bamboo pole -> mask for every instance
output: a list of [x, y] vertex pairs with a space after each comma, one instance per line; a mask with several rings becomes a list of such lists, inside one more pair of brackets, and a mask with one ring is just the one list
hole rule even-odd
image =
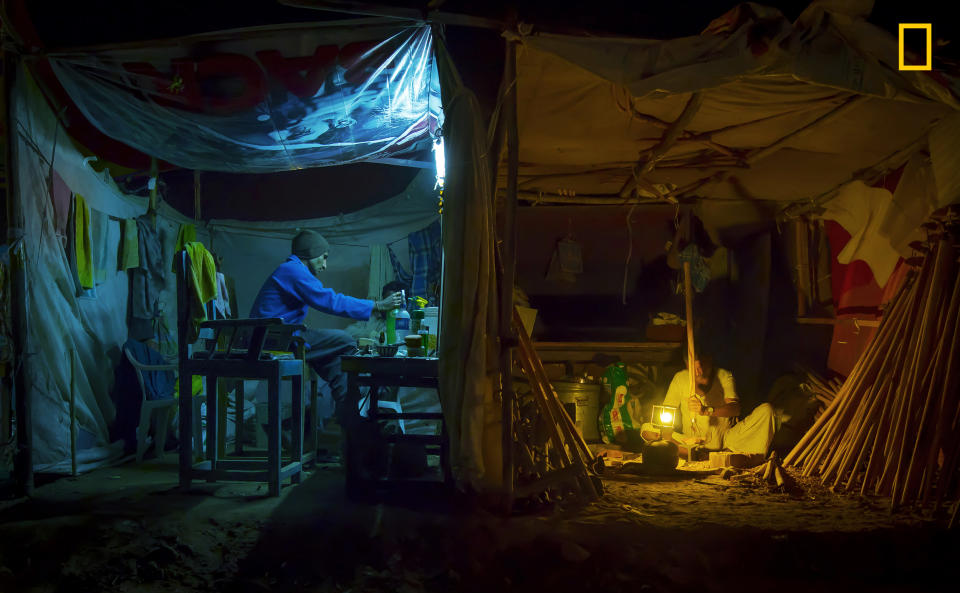
[[[688, 386], [690, 397], [696, 396], [696, 359], [693, 326], [693, 300], [690, 261], [683, 261], [683, 268], [686, 327], [687, 349], [687, 364], [689, 380]], [[691, 415], [691, 426], [693, 435], [698, 435], [698, 431], [696, 423], [696, 418]], [[688, 458], [692, 461], [692, 455], [693, 447], [688, 447]]]
[[202, 194], [201, 189], [201, 171], [195, 169], [193, 172], [194, 196], [194, 219], [198, 221], [202, 221], [201, 198]]
[[849, 469], [853, 454], [858, 453], [858, 464], [863, 450], [863, 440], [870, 427], [876, 425], [873, 421], [880, 401], [879, 389], [883, 388], [875, 382], [869, 391], [869, 405], [862, 402], [858, 409], [858, 413], [849, 425], [847, 430], [841, 440], [844, 444], [842, 448], [838, 448], [821, 476], [821, 482], [825, 484], [835, 475], [833, 486], [836, 487]]
[[[891, 340], [877, 369], [874, 381], [860, 398], [858, 410], [862, 410], [867, 414], [863, 416], [858, 414], [849, 425], [847, 431], [842, 440], [849, 444], [849, 452], [853, 451], [858, 445], [862, 446], [861, 440], [867, 423], [873, 423], [877, 405], [892, 370], [891, 366], [898, 360], [898, 355], [902, 348], [902, 343], [897, 337], [902, 335], [903, 325], [903, 316], [898, 316], [897, 320], [891, 320], [895, 325], [891, 334]], [[833, 459], [839, 462], [837, 477], [834, 486], [838, 483], [846, 469], [850, 457], [842, 458], [835, 454]], [[824, 483], [828, 480], [831, 467], [827, 469], [823, 476]]]
[[71, 467], [71, 476], [77, 476], [77, 429], [76, 424], [75, 385], [76, 381], [75, 376], [75, 360], [76, 356], [75, 352], [71, 351], [70, 358], [69, 405], [70, 435]]
[[[927, 464], [927, 475], [922, 488], [922, 503], [926, 504], [930, 501], [931, 489], [934, 481], [933, 474], [940, 448], [945, 448], [945, 443], [941, 445], [941, 440], [949, 433], [945, 433], [946, 427], [949, 421], [949, 412], [958, 408], [956, 404], [958, 387], [958, 372], [960, 372], [960, 348], [956, 345], [960, 337], [960, 312], [955, 311], [953, 319], [954, 325], [944, 384], [942, 389], [940, 406], [937, 415], [937, 421], [934, 439], [934, 446], [929, 449]], [[960, 274], [955, 274], [954, 285], [952, 299], [956, 302], [960, 297]], [[942, 474], [944, 468], [940, 468]]]
[[[913, 362], [913, 371], [903, 398], [903, 423], [902, 434], [895, 447], [897, 451], [895, 469], [891, 459], [890, 467], [894, 468], [891, 474], [892, 480], [890, 494], [895, 493], [905, 482], [903, 472], [909, 440], [906, 436], [914, 433], [915, 422], [919, 387], [918, 382], [921, 371], [920, 366], [927, 356], [927, 335], [932, 328], [934, 310], [939, 304], [938, 295], [941, 289], [944, 259], [946, 252], [944, 242], [940, 242], [933, 256], [933, 273], [925, 295], [923, 312], [915, 343]], [[891, 503], [896, 504], [895, 495]]]
[[884, 405], [875, 438], [870, 448], [869, 458], [860, 489], [860, 496], [866, 495], [867, 490], [873, 482], [874, 474], [881, 469], [882, 463], [881, 455], [884, 444], [884, 439], [880, 436], [889, 434], [890, 415], [892, 414], [893, 390], [888, 382], [884, 394]]
[[807, 241], [807, 220], [803, 217], [798, 217], [795, 224], [796, 240], [797, 274], [797, 317], [804, 317], [807, 313], [807, 307], [810, 293], [807, 284], [809, 279], [808, 272], [809, 259]]
[[[860, 479], [860, 490], [889, 496], [892, 507], [935, 499], [935, 505], [957, 494], [956, 470], [960, 459], [960, 394], [956, 393], [960, 366], [960, 278], [957, 274], [953, 238], [940, 237], [887, 309], [879, 330], [833, 399], [825, 395], [827, 384], [811, 373], [808, 383], [819, 401], [831, 401], [811, 429], [788, 455], [788, 461], [801, 467], [806, 475], [817, 473], [824, 483], [849, 492]], [[938, 454], [942, 450], [945, 458], [937, 473]]]
[[[866, 453], [869, 448], [869, 445], [875, 440], [877, 433], [877, 424], [872, 424], [869, 429], [867, 436], [859, 451], [857, 458], [852, 468], [845, 484], [842, 488], [843, 491], [849, 491], [851, 485], [855, 480], [858, 470], [862, 465], [866, 457]], [[839, 473], [838, 475], [838, 482], [839, 480]], [[833, 485], [836, 486], [837, 482]]]
[[158, 161], [156, 157], [151, 157], [150, 172], [150, 181], [151, 185], [149, 193], [148, 210], [148, 216], [154, 228], [156, 228], [157, 222], [158, 195], [159, 177]]
[[[905, 364], [912, 358], [911, 354], [915, 350], [916, 342], [908, 336], [903, 339], [906, 343], [900, 373], [895, 377], [894, 388], [891, 397], [895, 399], [895, 404], [891, 411], [891, 430], [887, 433], [883, 451], [884, 460], [883, 469], [875, 485], [874, 493], [881, 494], [890, 482], [889, 466], [892, 459], [894, 446], [898, 439], [902, 437], [905, 400], [902, 396], [905, 382], [909, 381], [911, 368]], [[921, 267], [916, 281], [912, 287], [908, 313], [908, 326], [911, 330], [916, 327], [918, 318], [923, 313], [920, 304], [926, 293], [928, 281], [930, 274], [930, 265], [925, 265]]]
[[873, 338], [865, 354], [860, 357], [851, 372], [838, 391], [836, 396], [810, 428], [784, 459], [784, 465], [800, 465], [812, 453], [813, 449], [823, 438], [823, 429], [833, 420], [848, 398], [844, 396], [859, 377], [874, 350], [873, 345], [884, 339], [889, 335], [891, 323], [899, 318], [900, 313], [905, 307], [916, 287], [916, 283], [908, 283], [895, 296], [889, 306], [889, 311], [885, 314], [877, 333]]
[[9, 275], [11, 318], [14, 358], [12, 362], [14, 398], [14, 410], [16, 417], [16, 451], [14, 455], [14, 478], [16, 493], [21, 496], [29, 496], [34, 492], [33, 451], [33, 409], [31, 396], [32, 388], [29, 372], [30, 360], [28, 356], [27, 298], [26, 251], [22, 243], [25, 224], [22, 200], [19, 175], [14, 166], [18, 145], [18, 134], [12, 132], [10, 122], [14, 122], [12, 102], [14, 79], [18, 72], [18, 58], [11, 51], [4, 51], [3, 56], [4, 74], [3, 81], [5, 104], [4, 121], [7, 125], [5, 137], [6, 149], [4, 157], [6, 174], [8, 179], [6, 201], [7, 243], [11, 245]]
[[[599, 494], [589, 474], [587, 461], [591, 456], [589, 449], [560, 403], [558, 398], [549, 381], [531, 342], [526, 334], [518, 331], [521, 357], [525, 372], [530, 371], [530, 379], [535, 391], [539, 390], [543, 397], [543, 403], [549, 418], [558, 425], [561, 438], [561, 443], [569, 446], [569, 462], [582, 467], [583, 471], [580, 477], [583, 491], [592, 499], [597, 498]], [[522, 328], [522, 323], [518, 312], [514, 310], [513, 322], [516, 328]]]
[[516, 251], [517, 233], [516, 222], [519, 147], [517, 121], [516, 62], [516, 42], [508, 40], [506, 44], [506, 52], [504, 78], [504, 122], [507, 146], [507, 190], [504, 202], [503, 237], [501, 256], [503, 275], [501, 281], [500, 316], [501, 356], [502, 436], [503, 476], [506, 504], [511, 506], [514, 496], [515, 465], [513, 443], [515, 394], [512, 380], [514, 336], [512, 332], [512, 318], [514, 314], [514, 286], [516, 270]]
[[676, 120], [668, 126], [658, 144], [649, 150], [648, 156], [644, 162], [637, 164], [630, 177], [621, 189], [620, 196], [625, 198], [629, 196], [637, 186], [637, 180], [651, 172], [659, 161], [665, 157], [667, 153], [696, 115], [702, 105], [704, 96], [702, 92], [698, 91], [692, 93], [683, 110]]
[[[568, 444], [563, 435], [564, 431], [561, 418], [549, 403], [549, 396], [545, 385], [538, 380], [531, 353], [521, 341], [520, 346], [521, 354], [520, 358], [524, 371], [530, 379], [532, 390], [542, 412], [546, 415], [548, 432], [556, 447], [555, 447], [562, 466], [578, 466], [579, 470], [576, 474], [576, 482], [572, 484], [575, 490], [583, 492], [592, 499], [597, 498], [598, 494], [587, 471], [587, 467], [583, 462], [574, 446], [568, 448]], [[559, 414], [566, 414], [561, 409]]]
[[[909, 492], [917, 478], [917, 472], [922, 470], [925, 466], [917, 462], [922, 456], [921, 450], [931, 446], [931, 435], [928, 429], [929, 423], [936, 420], [930, 416], [936, 384], [945, 363], [946, 351], [949, 347], [945, 345], [944, 338], [945, 334], [942, 334], [935, 351], [933, 363], [927, 375], [925, 394], [923, 405], [919, 412], [916, 437], [912, 439], [913, 445], [902, 486], [899, 495], [894, 497], [898, 504], [906, 504]], [[904, 440], [909, 448], [910, 440]]]

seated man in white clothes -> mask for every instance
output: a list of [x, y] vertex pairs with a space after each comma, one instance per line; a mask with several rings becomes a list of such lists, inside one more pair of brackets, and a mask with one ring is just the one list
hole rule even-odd
[[[767, 454], [776, 428], [774, 408], [768, 403], [761, 404], [742, 420], [734, 423], [741, 412], [740, 402], [735, 389], [733, 375], [727, 370], [713, 367], [712, 357], [704, 353], [697, 353], [695, 362], [696, 394], [690, 394], [689, 370], [680, 370], [672, 380], [662, 405], [678, 408], [672, 433], [667, 437], [669, 430], [665, 429], [662, 434], [664, 438], [672, 438], [678, 445], [682, 454], [686, 454], [690, 447], [697, 446], [716, 451], [727, 450], [737, 453], [752, 454]], [[647, 442], [659, 439], [662, 433], [650, 423], [642, 425], [642, 436]]]

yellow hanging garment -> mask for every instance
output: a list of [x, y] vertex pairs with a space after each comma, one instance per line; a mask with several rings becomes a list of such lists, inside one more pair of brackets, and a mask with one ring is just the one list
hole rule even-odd
[[182, 224], [179, 229], [174, 251], [178, 252], [184, 249], [188, 243], [196, 242], [196, 227], [192, 224]]
[[188, 337], [191, 342], [195, 340], [199, 332], [199, 324], [207, 319], [204, 305], [214, 299], [217, 293], [217, 283], [215, 263], [213, 257], [201, 242], [192, 242], [184, 244], [184, 248], [190, 258], [191, 266], [188, 280], [192, 289], [193, 297], [190, 303], [190, 311], [191, 325]]
[[212, 255], [201, 242], [189, 242], [184, 246], [191, 260], [193, 286], [200, 305], [204, 305], [216, 297], [217, 289], [216, 266]]
[[92, 250], [90, 228], [90, 211], [81, 195], [74, 194], [75, 246], [78, 278], [83, 289], [89, 289], [94, 287], [93, 255]]

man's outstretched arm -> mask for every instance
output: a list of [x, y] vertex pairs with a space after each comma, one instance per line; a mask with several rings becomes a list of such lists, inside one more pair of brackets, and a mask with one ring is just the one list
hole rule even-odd
[[369, 319], [374, 309], [375, 301], [360, 299], [339, 293], [332, 289], [324, 286], [305, 266], [299, 266], [304, 269], [292, 268], [289, 280], [292, 292], [307, 305], [322, 312], [361, 321]]

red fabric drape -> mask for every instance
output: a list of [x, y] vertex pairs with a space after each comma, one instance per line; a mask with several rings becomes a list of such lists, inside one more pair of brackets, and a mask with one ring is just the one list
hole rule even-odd
[[859, 259], [847, 264], [837, 262], [837, 256], [850, 239], [850, 234], [834, 221], [826, 221], [825, 227], [830, 245], [833, 300], [837, 318], [828, 359], [828, 368], [844, 376], [849, 374], [867, 345], [876, 333], [877, 328], [860, 326], [852, 320], [875, 320], [880, 318], [880, 306], [890, 300], [902, 284], [907, 270], [902, 258], [884, 287], [878, 285], [869, 266]]

